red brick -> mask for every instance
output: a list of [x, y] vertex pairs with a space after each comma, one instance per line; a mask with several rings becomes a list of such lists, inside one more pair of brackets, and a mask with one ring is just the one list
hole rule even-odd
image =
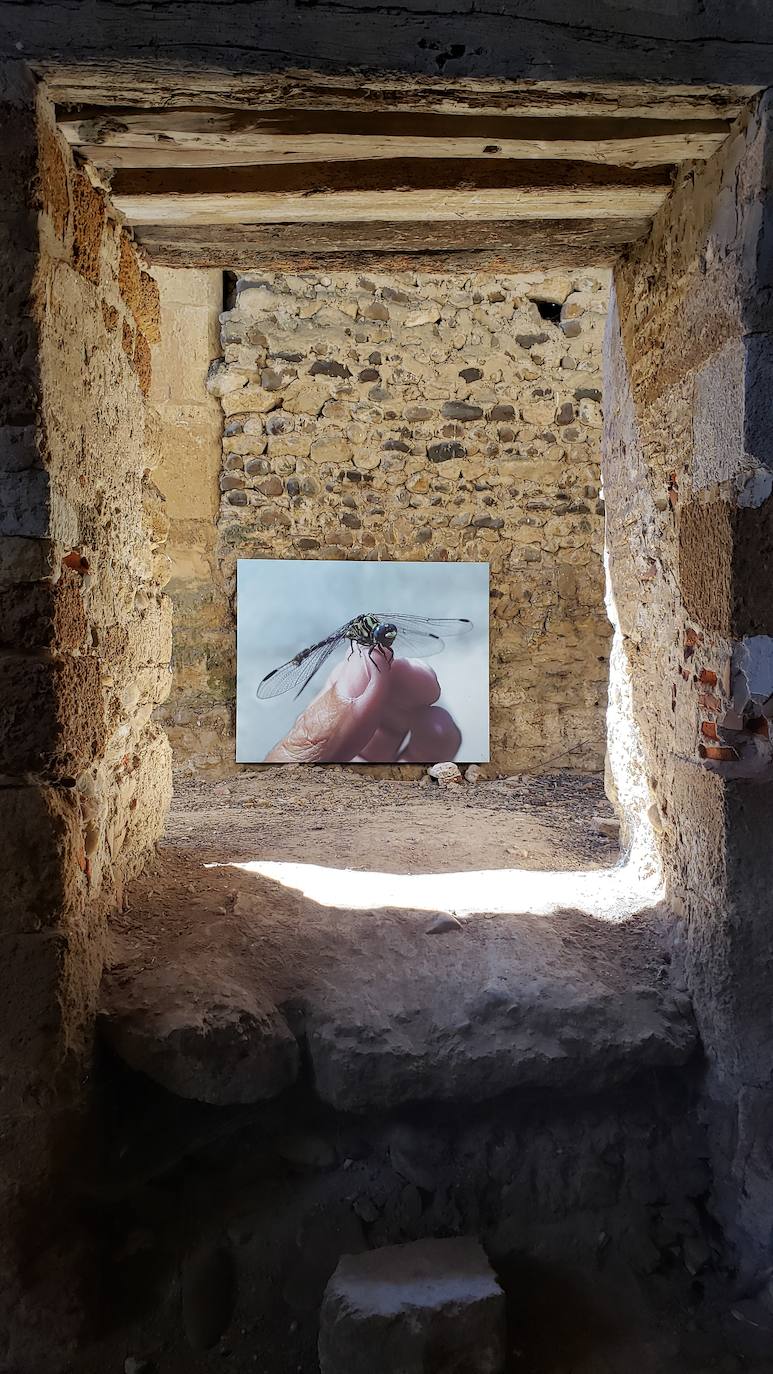
[[701, 757], [717, 762], [731, 762], [737, 758], [736, 751], [730, 747], [714, 745], [705, 745], [701, 744], [699, 747], [699, 753]]
[[722, 704], [720, 699], [714, 695], [708, 692], [703, 692], [699, 694], [698, 699], [700, 706], [711, 711], [719, 712]]

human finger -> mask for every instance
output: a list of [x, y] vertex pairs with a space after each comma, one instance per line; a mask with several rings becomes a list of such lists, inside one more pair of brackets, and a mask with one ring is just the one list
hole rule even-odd
[[410, 728], [415, 713], [436, 702], [441, 695], [441, 688], [435, 673], [424, 663], [403, 659], [395, 659], [390, 676], [389, 693], [383, 716], [383, 727], [394, 733], [402, 731], [403, 737]]
[[432, 705], [416, 713], [412, 721], [410, 738], [405, 750], [400, 754], [400, 762], [446, 762], [452, 760], [460, 748], [462, 738], [460, 730], [450, 713], [440, 706]]
[[388, 696], [390, 669], [386, 660], [379, 665], [358, 650], [333, 671], [323, 691], [310, 703], [296, 720], [287, 734], [266, 756], [265, 762], [346, 762], [361, 752], [379, 725]]
[[414, 714], [439, 698], [441, 689], [435, 673], [422, 662], [398, 658], [394, 658], [389, 674], [389, 688], [380, 726], [361, 751], [360, 760], [366, 762], [388, 762], [397, 760], [403, 742], [411, 727]]
[[407, 729], [402, 727], [391, 729], [382, 726], [375, 733], [361, 751], [361, 761], [374, 763], [393, 762], [398, 759], [402, 745], [407, 733]]
[[427, 664], [421, 661], [395, 657], [390, 675], [389, 696], [391, 701], [398, 701], [413, 708], [430, 705], [437, 701], [441, 693], [441, 688], [435, 673]]

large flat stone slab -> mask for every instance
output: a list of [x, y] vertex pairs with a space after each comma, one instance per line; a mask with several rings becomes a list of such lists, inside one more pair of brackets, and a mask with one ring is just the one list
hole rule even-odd
[[263, 875], [226, 868], [210, 871], [192, 898], [185, 884], [186, 927], [177, 929], [168, 947], [135, 948], [105, 977], [102, 1026], [118, 1053], [175, 1092], [213, 1102], [255, 1102], [280, 1091], [296, 1071], [298, 1049], [287, 1026], [305, 1046], [316, 1092], [335, 1108], [360, 1112], [388, 1109], [407, 1102], [483, 1100], [521, 1088], [592, 1094], [647, 1070], [685, 1064], [698, 1040], [688, 998], [671, 984], [657, 909], [631, 912], [627, 919], [603, 920], [575, 910], [478, 914], [458, 921], [428, 910], [352, 909], [329, 906]]
[[320, 1317], [319, 1356], [321, 1374], [441, 1374], [502, 1374], [505, 1357], [505, 1298], [481, 1246], [472, 1237], [421, 1241], [342, 1258], [326, 1289]]

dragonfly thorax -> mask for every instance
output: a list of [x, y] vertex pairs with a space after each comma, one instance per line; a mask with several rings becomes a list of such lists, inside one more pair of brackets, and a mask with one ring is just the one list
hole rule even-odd
[[368, 613], [357, 617], [350, 622], [346, 630], [347, 637], [353, 642], [369, 647], [390, 648], [397, 636], [397, 627], [393, 623], [381, 620], [375, 615]]

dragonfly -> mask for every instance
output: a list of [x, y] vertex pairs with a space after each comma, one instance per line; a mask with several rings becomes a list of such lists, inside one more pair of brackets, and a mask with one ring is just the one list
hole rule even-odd
[[257, 689], [257, 698], [269, 700], [294, 689], [296, 699], [338, 647], [349, 640], [351, 657], [357, 647], [364, 651], [378, 669], [380, 659], [390, 665], [397, 648], [427, 659], [443, 650], [446, 638], [463, 635], [472, 630], [473, 622], [468, 619], [437, 619], [408, 615], [394, 615], [371, 612], [357, 615], [325, 638], [299, 652], [287, 662], [270, 671], [262, 680]]

